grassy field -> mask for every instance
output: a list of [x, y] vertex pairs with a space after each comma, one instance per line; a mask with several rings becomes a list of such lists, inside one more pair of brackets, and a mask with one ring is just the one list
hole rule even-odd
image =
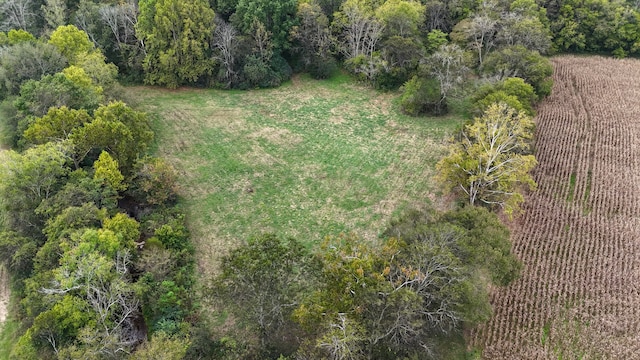
[[127, 88], [127, 99], [150, 114], [157, 137], [157, 154], [169, 159], [180, 172], [183, 201], [203, 271], [214, 271], [216, 260], [230, 248], [256, 234], [271, 232], [295, 237], [311, 245], [328, 235], [352, 231], [365, 238], [376, 238], [394, 212], [408, 206], [422, 206], [428, 202], [434, 202], [438, 191], [433, 179], [436, 161], [444, 154], [447, 136], [462, 122], [456, 117], [412, 118], [400, 115], [394, 102], [397, 94], [380, 92], [354, 84], [350, 78], [342, 75], [326, 81], [316, 81], [302, 75], [276, 89], [245, 91], [228, 91], [193, 89], [165, 90], [143, 87]]

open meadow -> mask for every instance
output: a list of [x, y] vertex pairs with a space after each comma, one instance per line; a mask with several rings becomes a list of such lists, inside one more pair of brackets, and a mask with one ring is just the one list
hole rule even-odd
[[365, 238], [376, 238], [394, 213], [407, 206], [418, 207], [436, 199], [437, 188], [433, 179], [436, 163], [446, 150], [446, 139], [462, 121], [456, 117], [410, 118], [400, 114], [393, 102], [397, 94], [383, 93], [353, 83], [352, 79], [341, 75], [326, 81], [317, 81], [300, 75], [277, 89], [234, 91], [183, 89], [172, 91], [144, 87], [128, 88], [128, 97], [151, 115], [156, 133], [157, 153], [172, 162], [179, 172], [182, 200], [198, 254], [200, 270], [209, 273], [216, 271], [217, 259], [231, 248], [257, 234], [271, 232], [294, 237], [311, 246], [326, 236], [352, 231]]
[[512, 227], [513, 250], [524, 264], [522, 277], [507, 288], [497, 290], [493, 297], [494, 315], [490, 322], [474, 331], [471, 336], [472, 344], [484, 348], [483, 357], [490, 359], [640, 359], [640, 107], [637, 102], [640, 95], [640, 61], [590, 57], [561, 56], [553, 59], [555, 84], [552, 95], [538, 108], [536, 156], [539, 162], [534, 174], [539, 188], [527, 198], [523, 215]]

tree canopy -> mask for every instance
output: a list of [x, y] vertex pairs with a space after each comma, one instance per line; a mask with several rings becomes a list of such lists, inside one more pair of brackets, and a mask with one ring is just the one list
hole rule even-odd
[[522, 111], [518, 112], [503, 103], [497, 103], [489, 106], [482, 116], [474, 119], [473, 123], [466, 125], [461, 133], [461, 141], [453, 144], [450, 150], [450, 154], [438, 163], [441, 181], [451, 190], [464, 194], [470, 205], [479, 204], [502, 207], [509, 215], [517, 210], [520, 203], [524, 200], [521, 185], [534, 189], [536, 185], [529, 172], [537, 163], [534, 156], [530, 154], [533, 120]]

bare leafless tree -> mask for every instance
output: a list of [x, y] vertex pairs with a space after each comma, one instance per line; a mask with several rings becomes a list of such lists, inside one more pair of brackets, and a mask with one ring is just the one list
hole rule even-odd
[[7, 31], [13, 29], [17, 29], [28, 30], [31, 25], [35, 15], [32, 8], [32, 0], [3, 0], [0, 4], [0, 26], [0, 31]]
[[442, 101], [445, 101], [452, 91], [453, 91], [464, 81], [466, 76], [470, 69], [465, 63], [464, 51], [456, 44], [442, 46], [432, 55], [428, 58], [427, 63], [430, 75], [434, 77], [439, 82]]
[[370, 58], [375, 50], [377, 43], [383, 35], [384, 25], [374, 17], [372, 13], [363, 8], [359, 3], [347, 1], [343, 4], [342, 13], [344, 17], [342, 26], [343, 28], [343, 42], [342, 51], [348, 59], [356, 57], [360, 55], [364, 55]]
[[130, 46], [141, 45], [135, 34], [135, 27], [137, 23], [138, 9], [135, 1], [129, 0], [129, 1], [115, 5], [107, 5], [100, 7], [99, 12], [100, 18], [107, 26], [111, 30], [116, 46], [116, 48], [121, 50], [125, 47]]
[[325, 335], [319, 341], [318, 346], [326, 354], [328, 359], [333, 360], [350, 360], [365, 359], [362, 347], [362, 343], [364, 340], [364, 335], [358, 324], [354, 322], [344, 313], [338, 313], [336, 318], [329, 323], [329, 329]]
[[227, 86], [231, 85], [237, 77], [237, 73], [235, 69], [237, 53], [239, 48], [238, 43], [238, 32], [233, 25], [224, 21], [222, 18], [216, 17], [216, 26], [214, 33], [212, 47], [214, 50], [214, 57], [221, 65], [224, 70], [223, 78], [227, 82]]
[[484, 55], [490, 51], [493, 47], [497, 28], [497, 21], [487, 15], [481, 14], [472, 17], [468, 31], [468, 36], [470, 40], [470, 47], [477, 52], [480, 65], [482, 65]]

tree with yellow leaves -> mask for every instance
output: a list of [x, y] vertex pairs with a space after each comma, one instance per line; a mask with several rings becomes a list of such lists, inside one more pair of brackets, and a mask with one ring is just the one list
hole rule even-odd
[[474, 122], [465, 126], [462, 132], [460, 141], [453, 144], [448, 155], [439, 162], [437, 166], [441, 182], [450, 190], [463, 194], [471, 205], [482, 204], [501, 207], [509, 215], [519, 208], [519, 204], [523, 202], [522, 185], [528, 186], [532, 191], [537, 185], [529, 173], [537, 163], [530, 149], [534, 124], [531, 118], [522, 111], [518, 112], [502, 103], [490, 105], [481, 118], [475, 118]]

